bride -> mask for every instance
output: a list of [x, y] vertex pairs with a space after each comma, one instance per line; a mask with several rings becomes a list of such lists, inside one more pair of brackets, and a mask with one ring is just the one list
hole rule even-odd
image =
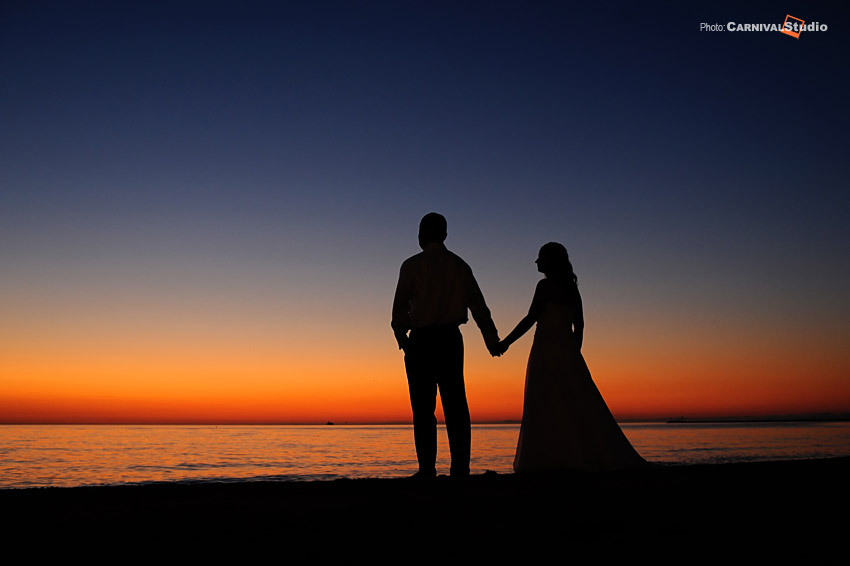
[[568, 470], [607, 470], [631, 468], [647, 465], [645, 461], [633, 448], [618, 425], [593, 381], [581, 352], [584, 325], [581, 299], [575, 275], [564, 245], [553, 242], [541, 246], [536, 268], [546, 276], [537, 285], [529, 312], [509, 335], [499, 343], [498, 352], [503, 353], [537, 322], [537, 327], [528, 361], [522, 421], [514, 467], [517, 472]]

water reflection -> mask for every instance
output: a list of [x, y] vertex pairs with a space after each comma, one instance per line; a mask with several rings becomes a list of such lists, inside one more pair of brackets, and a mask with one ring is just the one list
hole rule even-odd
[[678, 424], [624, 424], [623, 429], [633, 444], [647, 460], [659, 463], [681, 464], [718, 463], [813, 458], [824, 458], [850, 455], [850, 423], [840, 422], [774, 422], [770, 423], [700, 423]]
[[[408, 476], [417, 470], [410, 426], [103, 426], [12, 425], [0, 427], [0, 487], [66, 486], [167, 481], [225, 481], [317, 479]], [[669, 424], [624, 424], [622, 428], [634, 446], [648, 461], [665, 464], [717, 463], [746, 461], [850, 456], [850, 423], [789, 423]], [[472, 474], [489, 470], [510, 474], [520, 425], [514, 424], [473, 426]], [[447, 474], [450, 460], [445, 429], [441, 427], [438, 438], [438, 473]]]

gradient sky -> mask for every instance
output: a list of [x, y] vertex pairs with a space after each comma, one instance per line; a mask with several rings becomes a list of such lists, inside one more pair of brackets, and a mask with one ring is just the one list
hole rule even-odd
[[[539, 276], [533, 262], [543, 242], [562, 241], [570, 252], [586, 307], [585, 358], [613, 413], [621, 419], [850, 411], [850, 251], [848, 10], [809, 3], [740, 2], [613, 3], [607, 8], [574, 8], [566, 2], [4, 2], [0, 8], [0, 422], [323, 422], [410, 421], [403, 362], [388, 325], [399, 263], [417, 251], [416, 230], [422, 214], [438, 210], [449, 219], [448, 246], [471, 264], [503, 337], [525, 313]], [[530, 333], [500, 359], [490, 359], [475, 325], [465, 326], [467, 388], [474, 421], [519, 419]], [[700, 23], [782, 23], [786, 12], [829, 28], [800, 34], [699, 31]]]

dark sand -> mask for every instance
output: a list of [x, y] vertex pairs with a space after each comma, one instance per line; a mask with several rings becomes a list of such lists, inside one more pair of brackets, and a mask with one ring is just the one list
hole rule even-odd
[[801, 553], [811, 559], [831, 549], [843, 550], [847, 527], [850, 458], [737, 464], [657, 467], [640, 471], [609, 473], [573, 473], [536, 477], [487, 473], [459, 483], [444, 476], [425, 484], [397, 478], [303, 482], [258, 482], [0, 490], [0, 510], [12, 523], [3, 530], [6, 542], [49, 553], [61, 549], [98, 555], [107, 548], [120, 548], [122, 553], [147, 553], [181, 559], [234, 556], [265, 558], [274, 555], [300, 564], [308, 551], [311, 563], [321, 558], [364, 558], [395, 557], [404, 563], [417, 557], [438, 560], [453, 546], [471, 557], [508, 559], [524, 553], [547, 561], [546, 551], [571, 554], [574, 549], [606, 553], [626, 551], [650, 558], [665, 555], [688, 561], [704, 554], [738, 556], [742, 552], [790, 557], [787, 553]]

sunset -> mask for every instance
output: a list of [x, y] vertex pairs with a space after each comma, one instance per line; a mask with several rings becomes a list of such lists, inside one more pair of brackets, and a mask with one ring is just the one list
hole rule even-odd
[[[410, 422], [403, 361], [388, 323], [399, 263], [419, 251], [415, 233], [422, 214], [438, 210], [448, 218], [447, 247], [469, 261], [503, 337], [525, 313], [539, 276], [533, 262], [542, 243], [560, 241], [570, 252], [584, 302], [586, 326], [583, 354], [613, 413], [622, 420], [835, 413], [850, 413], [850, 312], [845, 138], [847, 85], [835, 47], [845, 39], [836, 27], [791, 38], [781, 34], [700, 32], [698, 23], [732, 17], [721, 7], [700, 11], [671, 6], [658, 13], [570, 11], [548, 4], [479, 12], [453, 7], [336, 4], [324, 7], [265, 3], [239, 10], [216, 4], [198, 12], [188, 4], [105, 4], [95, 11], [66, 4], [14, 3], [3, 8], [0, 254], [4, 266], [0, 289], [0, 423], [237, 423]], [[463, 327], [470, 412], [475, 422], [519, 421], [530, 335], [502, 358], [491, 358], [473, 322]], [[784, 18], [784, 13], [752, 9], [752, 18]]]
[[663, 561], [665, 553], [771, 557], [772, 552], [833, 560], [842, 545], [850, 455], [850, 293], [848, 8], [841, 3], [693, 2], [579, 4], [556, 1], [283, 0], [61, 1], [10, 0], [0, 6], [0, 498], [10, 542], [68, 562], [76, 549], [122, 561], [139, 551], [156, 551], [158, 560], [382, 560], [446, 561], [449, 554], [483, 564], [565, 559], [627, 547]]

